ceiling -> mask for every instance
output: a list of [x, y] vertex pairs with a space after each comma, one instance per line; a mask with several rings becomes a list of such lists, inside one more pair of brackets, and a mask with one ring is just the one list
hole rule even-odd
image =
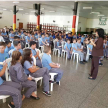
[[[22, 14], [28, 13], [29, 14], [35, 14], [32, 12], [30, 12], [34, 10], [33, 8], [33, 4], [38, 3], [42, 4], [41, 5], [41, 12], [45, 14], [46, 15], [65, 15], [72, 16], [73, 12], [72, 10], [74, 7], [74, 1], [21, 1], [17, 4], [16, 5], [17, 5], [17, 9], [21, 8], [25, 9], [18, 12]], [[89, 14], [92, 12], [100, 12], [100, 14], [104, 14], [107, 18], [108, 14], [108, 1], [79, 1], [78, 6], [78, 15], [86, 18], [98, 18], [98, 15], [96, 14]], [[10, 9], [12, 13], [13, 7], [14, 5], [12, 1], [0, 1], [0, 12], [3, 12], [3, 9], [8, 9], [4, 11], [10, 11]], [[92, 9], [83, 9], [83, 7], [92, 7]], [[50, 11], [56, 11], [54, 12], [48, 12]]]

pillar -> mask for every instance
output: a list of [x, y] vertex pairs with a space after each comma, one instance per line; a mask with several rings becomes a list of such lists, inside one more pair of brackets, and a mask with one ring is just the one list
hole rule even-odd
[[72, 35], [76, 34], [75, 33], [76, 20], [77, 14], [78, 2], [74, 2], [74, 4], [73, 15], [72, 28]]
[[17, 29], [16, 28], [16, 12], [17, 14], [16, 9], [16, 5], [14, 5], [13, 8], [13, 30]]

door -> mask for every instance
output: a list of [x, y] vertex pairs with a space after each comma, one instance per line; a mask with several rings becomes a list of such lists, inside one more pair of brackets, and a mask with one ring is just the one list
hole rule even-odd
[[23, 27], [23, 23], [20, 22], [19, 25], [19, 29], [22, 29]]

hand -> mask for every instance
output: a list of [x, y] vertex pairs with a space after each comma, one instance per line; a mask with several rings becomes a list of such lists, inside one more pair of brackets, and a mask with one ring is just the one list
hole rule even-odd
[[32, 69], [35, 69], [36, 68], [35, 64], [33, 67], [32, 65]]
[[6, 69], [8, 65], [5, 61], [3, 64], [4, 69], [5, 67]]
[[29, 78], [27, 79], [31, 81], [32, 79], [32, 77], [27, 77]]

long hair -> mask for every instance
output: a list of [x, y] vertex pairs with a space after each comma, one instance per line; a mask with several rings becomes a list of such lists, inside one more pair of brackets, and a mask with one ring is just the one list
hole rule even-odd
[[104, 30], [101, 28], [100, 28], [95, 31], [98, 33], [99, 37], [104, 38]]
[[19, 51], [13, 51], [12, 56], [11, 66], [16, 64], [20, 58], [21, 54]]
[[21, 62], [22, 66], [24, 66], [24, 62], [27, 61], [29, 61], [32, 65], [32, 61], [33, 61], [31, 57], [30, 58], [31, 50], [32, 49], [24, 49], [22, 57], [22, 61]]

